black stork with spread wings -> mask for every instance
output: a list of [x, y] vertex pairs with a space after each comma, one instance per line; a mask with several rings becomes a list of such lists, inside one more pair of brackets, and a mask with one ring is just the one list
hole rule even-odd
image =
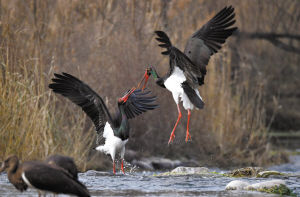
[[112, 116], [106, 106], [102, 98], [86, 84], [72, 75], [65, 73], [61, 74], [54, 74], [56, 78], [52, 79], [53, 83], [48, 86], [56, 93], [60, 94], [69, 99], [74, 103], [80, 106], [93, 122], [96, 128], [97, 135], [97, 139], [104, 137], [105, 141], [104, 145], [96, 146], [96, 150], [103, 152], [106, 154], [110, 154], [113, 162], [113, 172], [115, 175], [115, 157], [116, 153], [120, 153], [121, 159], [121, 169], [124, 174], [123, 162], [125, 151], [125, 146], [129, 137], [129, 124], [128, 120], [137, 116], [149, 110], [153, 110], [159, 106], [154, 103], [156, 96], [150, 96], [150, 91], [143, 91], [133, 88], [129, 91], [125, 93], [123, 97], [118, 99], [118, 109], [116, 115]]
[[172, 45], [171, 41], [165, 32], [161, 31], [155, 31], [157, 36], [156, 40], [160, 42], [159, 46], [167, 50], [162, 52], [163, 55], [168, 55], [170, 60], [169, 63], [170, 66], [168, 72], [163, 77], [159, 77], [156, 71], [153, 67], [147, 68], [143, 78], [138, 86], [138, 88], [144, 79], [145, 81], [142, 89], [146, 86], [149, 76], [152, 75], [158, 85], [171, 91], [176, 104], [177, 104], [178, 114], [178, 119], [173, 129], [169, 141], [169, 145], [175, 137], [174, 132], [181, 117], [181, 113], [179, 105], [180, 99], [183, 103], [183, 107], [188, 111], [188, 116], [186, 138], [186, 142], [191, 138], [189, 131], [189, 125], [191, 110], [195, 107], [201, 109], [205, 106], [197, 88], [204, 84], [204, 80], [206, 73], [206, 66], [208, 63], [210, 58], [213, 54], [217, 53], [221, 46], [226, 40], [238, 27], [232, 27], [235, 22], [235, 15], [233, 7], [229, 6], [224, 8], [190, 37], [187, 42], [184, 53]]

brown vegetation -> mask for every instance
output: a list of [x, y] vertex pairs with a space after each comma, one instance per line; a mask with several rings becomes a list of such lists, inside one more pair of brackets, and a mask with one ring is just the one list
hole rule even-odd
[[[172, 41], [178, 48], [183, 49], [187, 38], [218, 11], [225, 6], [231, 4], [236, 8], [237, 25], [241, 31], [248, 32], [259, 31], [296, 34], [297, 25], [292, 15], [299, 16], [299, 3], [295, 1], [236, 1], [212, 1], [91, 1], [75, 0], [57, 1], [49, 0], [39, 1], [35, 0], [21, 1], [1, 0], [0, 5], [0, 62], [1, 66], [0, 85], [0, 158], [14, 153], [23, 159], [44, 158], [52, 153], [62, 153], [74, 157], [83, 167], [94, 138], [93, 125], [79, 108], [60, 96], [53, 94], [47, 87], [54, 72], [68, 72], [80, 78], [87, 83], [101, 95], [110, 109], [115, 108], [118, 97], [137, 83], [148, 65], [154, 65], [160, 73], [166, 72], [168, 65], [168, 59], [162, 56], [154, 38], [153, 30], [164, 30], [169, 34]], [[300, 91], [294, 83], [300, 81], [297, 77], [299, 56], [277, 48], [262, 40], [252, 41], [231, 37], [218, 54], [214, 55], [208, 66], [208, 74], [204, 86], [199, 89], [206, 104], [204, 109], [192, 113], [190, 130], [193, 141], [186, 144], [184, 140], [186, 121], [186, 113], [177, 128], [175, 141], [172, 146], [167, 146], [168, 138], [177, 116], [177, 110], [170, 93], [150, 82], [149, 87], [158, 97], [159, 109], [146, 114], [131, 121], [131, 138], [127, 147], [141, 152], [145, 155], [153, 155], [184, 159], [195, 159], [204, 165], [230, 165], [253, 164], [260, 165], [277, 161], [269, 152], [269, 146], [266, 132], [270, 121], [266, 121], [266, 106], [272, 116], [274, 109], [272, 102], [273, 94], [277, 99], [283, 93], [295, 95]], [[287, 27], [282, 21], [284, 17], [291, 22]], [[296, 92], [284, 90], [289, 85]]]

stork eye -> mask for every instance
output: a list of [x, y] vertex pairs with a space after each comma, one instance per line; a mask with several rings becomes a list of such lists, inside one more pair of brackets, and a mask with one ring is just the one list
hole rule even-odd
[[188, 53], [191, 53], [191, 51], [188, 51]]

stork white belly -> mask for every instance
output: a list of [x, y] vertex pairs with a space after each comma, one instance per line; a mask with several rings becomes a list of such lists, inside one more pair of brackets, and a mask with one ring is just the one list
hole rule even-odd
[[114, 135], [113, 130], [108, 122], [106, 122], [104, 129], [103, 137], [105, 138], [105, 142], [104, 145], [103, 145], [96, 147], [96, 150], [100, 151], [106, 154], [110, 154], [112, 158], [112, 160], [115, 160], [115, 154], [120, 152], [121, 156], [121, 158], [124, 158], [125, 150], [125, 146], [128, 140], [128, 139], [123, 141], [119, 138], [115, 136]]
[[[171, 91], [174, 99], [177, 105], [181, 100], [183, 102], [183, 106], [187, 111], [187, 109], [191, 109], [191, 111], [194, 107], [194, 106], [186, 94], [185, 94], [181, 84], [185, 81], [186, 81], [186, 78], [182, 70], [175, 66], [174, 70], [170, 77], [164, 82], [165, 87], [170, 91]], [[195, 90], [196, 92], [199, 97], [201, 98], [198, 90], [196, 88]]]

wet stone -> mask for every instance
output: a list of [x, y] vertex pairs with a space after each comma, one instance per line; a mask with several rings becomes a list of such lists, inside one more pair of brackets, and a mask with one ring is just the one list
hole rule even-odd
[[135, 158], [131, 163], [131, 164], [136, 166], [141, 169], [148, 170], [161, 170], [172, 169], [178, 166], [182, 165], [182, 162], [178, 160], [172, 160], [164, 158], [156, 157], [151, 157], [147, 158], [143, 158], [135, 160]]
[[233, 177], [256, 177], [258, 173], [263, 171], [264, 169], [260, 167], [248, 167], [244, 168], [236, 169], [226, 174], [227, 175]]
[[277, 171], [261, 171], [263, 172], [259, 172], [257, 175], [258, 178], [267, 178], [271, 176], [273, 177], [276, 176], [282, 176], [286, 174], [282, 173], [281, 173]]
[[228, 184], [227, 185], [225, 188], [227, 190], [243, 190], [248, 186], [250, 185], [248, 182], [239, 180], [235, 180], [233, 181], [232, 181]]
[[243, 190], [256, 191], [270, 193], [274, 194], [287, 195], [293, 195], [292, 190], [291, 190], [286, 186], [286, 182], [283, 180], [275, 179], [268, 181], [264, 181], [252, 184], [251, 184], [246, 181], [236, 180], [232, 181], [226, 185], [225, 190]]

